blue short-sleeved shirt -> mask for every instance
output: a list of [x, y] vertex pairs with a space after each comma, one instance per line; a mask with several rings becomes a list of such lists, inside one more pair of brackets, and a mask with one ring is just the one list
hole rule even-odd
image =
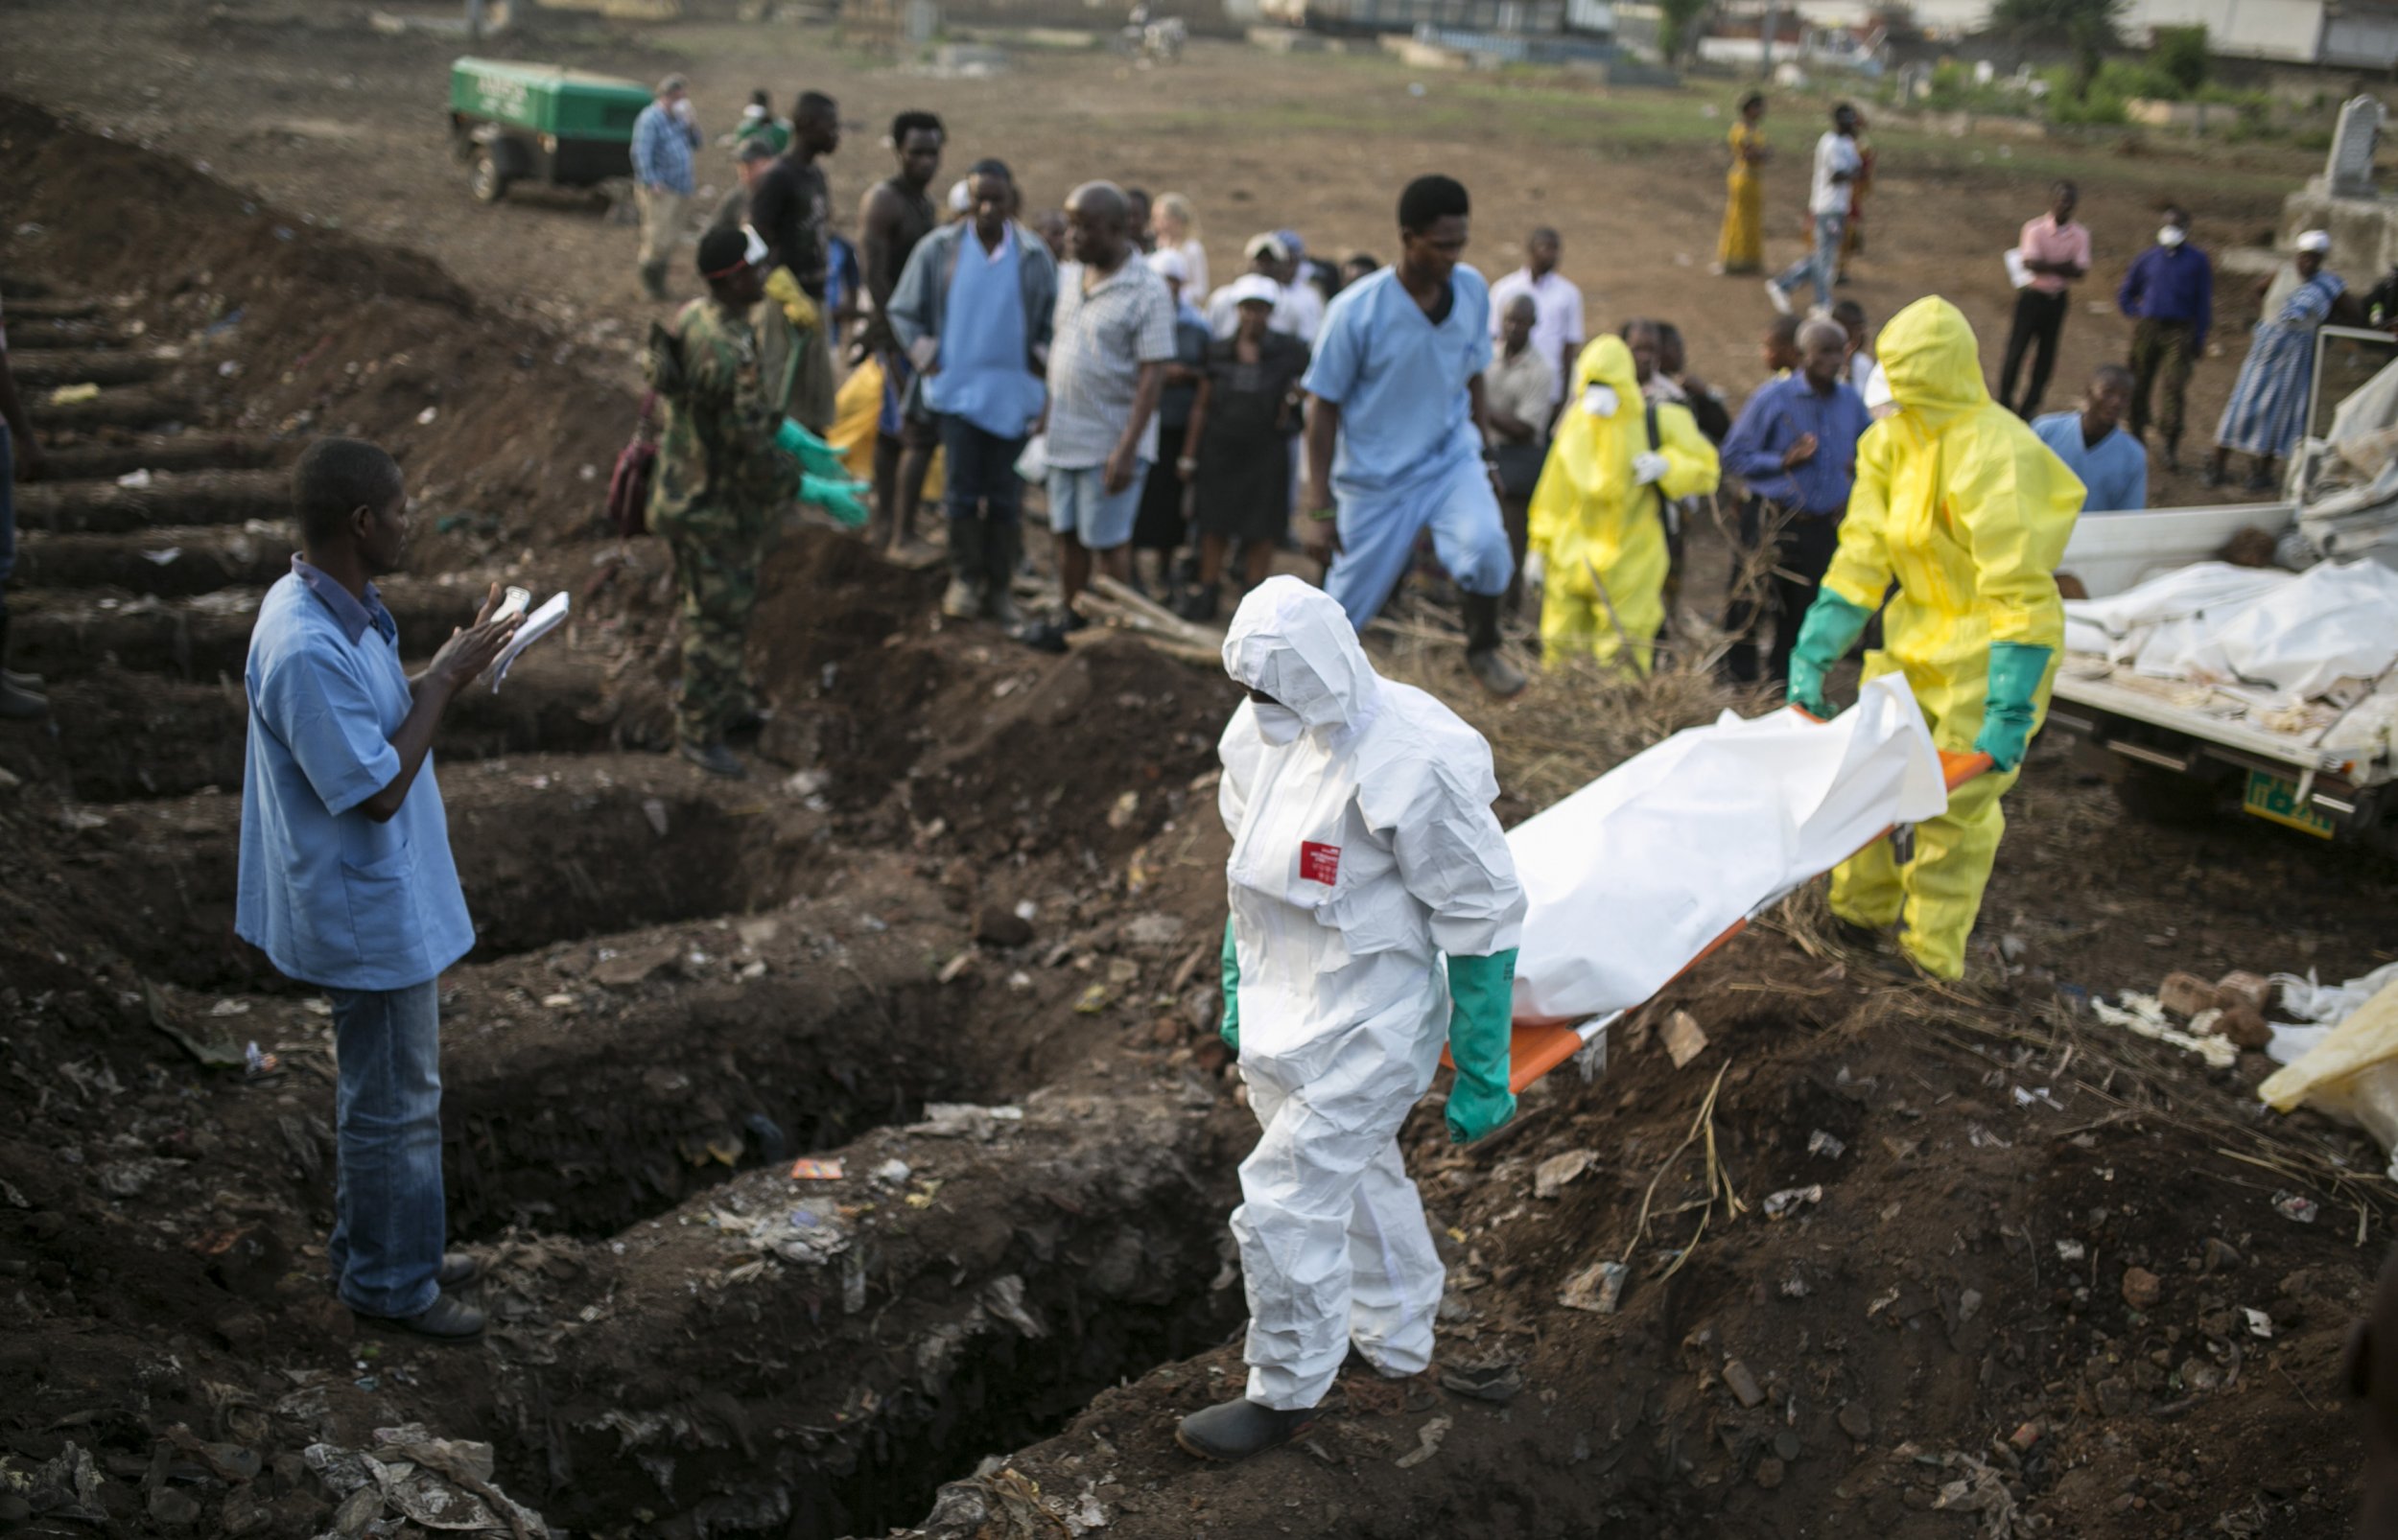
[[2083, 512], [2141, 511], [2147, 507], [2147, 454], [2140, 442], [2119, 427], [2112, 430], [2094, 446], [2086, 444], [2080, 411], [2065, 411], [2041, 416], [2030, 424], [2037, 436], [2074, 472], [2087, 489]]
[[292, 979], [336, 989], [385, 992], [427, 982], [470, 950], [475, 937], [452, 857], [443, 805], [429, 755], [395, 817], [377, 824], [359, 805], [398, 775], [401, 761], [389, 739], [412, 706], [393, 618], [370, 585], [364, 603], [295, 556], [292, 572], [268, 590], [253, 630], [246, 672], [249, 714], [242, 811], [236, 929]]
[[1335, 489], [1343, 498], [1375, 496], [1406, 490], [1481, 455], [1481, 441], [1472, 425], [1468, 383], [1488, 368], [1492, 359], [1489, 288], [1479, 272], [1460, 265], [1451, 275], [1454, 298], [1447, 316], [1436, 326], [1388, 267], [1340, 292], [1328, 309], [1302, 388], [1341, 408], [1341, 432], [1333, 471]]

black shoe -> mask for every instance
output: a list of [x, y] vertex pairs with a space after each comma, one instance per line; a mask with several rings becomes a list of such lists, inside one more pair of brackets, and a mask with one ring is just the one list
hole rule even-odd
[[736, 714], [724, 729], [727, 742], [745, 746], [755, 744], [772, 719], [771, 710], [752, 708]]
[[1202, 1458], [1224, 1462], [1236, 1461], [1289, 1442], [1304, 1435], [1318, 1420], [1318, 1408], [1279, 1412], [1243, 1398], [1211, 1407], [1182, 1419], [1175, 1432], [1176, 1443], [1187, 1453]]
[[639, 269], [642, 286], [647, 296], [652, 300], [661, 301], [670, 298], [666, 284], [666, 265], [662, 263], [643, 264]]
[[473, 1257], [461, 1252], [446, 1252], [443, 1257], [437, 1275], [437, 1284], [444, 1291], [461, 1289], [479, 1280], [481, 1276], [481, 1263]]
[[729, 779], [741, 779], [746, 777], [746, 769], [721, 740], [700, 743], [686, 737], [678, 737], [677, 750], [684, 758], [710, 774]]
[[2274, 478], [2264, 470], [2255, 470], [2244, 481], [2244, 490], [2252, 493], [2269, 493], [2274, 489], [2275, 483]]
[[1177, 608], [1178, 617], [1187, 621], [1202, 624], [1213, 622], [1217, 618], [1220, 603], [1220, 585], [1207, 584], [1193, 587], [1186, 593]]
[[1466, 595], [1462, 604], [1467, 630], [1467, 663], [1469, 670], [1490, 692], [1504, 698], [1520, 693], [1528, 682], [1523, 672], [1505, 656], [1498, 621], [1499, 597]]
[[360, 1319], [381, 1329], [402, 1331], [438, 1342], [455, 1342], [469, 1341], [481, 1336], [485, 1326], [484, 1312], [445, 1293], [438, 1295], [428, 1309], [413, 1316], [403, 1318], [376, 1317], [359, 1313]]
[[2229, 478], [2224, 471], [2211, 461], [2201, 470], [2200, 478], [2202, 486], [2210, 489], [2221, 488]]

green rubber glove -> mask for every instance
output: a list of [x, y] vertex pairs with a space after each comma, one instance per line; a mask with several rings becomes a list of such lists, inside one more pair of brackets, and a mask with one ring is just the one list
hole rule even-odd
[[1828, 589], [1820, 590], [1799, 629], [1791, 659], [1786, 697], [1789, 702], [1826, 721], [1835, 714], [1824, 694], [1829, 672], [1854, 645], [1869, 620], [1871, 613]]
[[870, 518], [870, 510], [860, 499], [860, 494], [868, 490], [865, 484], [850, 480], [845, 477], [832, 478], [804, 473], [800, 479], [799, 499], [822, 507], [843, 525], [853, 529], [864, 525]]
[[1452, 1143], [1472, 1143], [1506, 1124], [1516, 1114], [1516, 1099], [1511, 1090], [1512, 992], [1516, 952], [1514, 948], [1482, 957], [1451, 956], [1446, 960], [1453, 1006], [1447, 1038], [1456, 1076], [1445, 1112]]
[[1989, 755], [1997, 771], [2011, 772], [2021, 764], [2034, 722], [2036, 694], [2054, 652], [2049, 646], [1996, 641], [1990, 646], [1984, 724], [1973, 745], [1976, 751]]
[[1221, 952], [1220, 970], [1223, 1003], [1219, 1033], [1224, 1041], [1237, 1053], [1239, 1048], [1239, 1022], [1238, 1000], [1239, 968], [1233, 919], [1228, 915]]
[[776, 447], [798, 460], [803, 471], [819, 477], [847, 478], [847, 469], [843, 457], [826, 442], [789, 418], [784, 418], [778, 428], [775, 438]]

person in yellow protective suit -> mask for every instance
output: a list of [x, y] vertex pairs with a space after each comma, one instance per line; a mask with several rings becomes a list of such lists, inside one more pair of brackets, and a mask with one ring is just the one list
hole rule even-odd
[[1856, 478], [1834, 558], [1801, 628], [1791, 666], [1789, 700], [1825, 716], [1824, 681], [1895, 581], [1885, 618], [1885, 646], [1865, 658], [1864, 678], [1902, 672], [1942, 751], [1988, 753], [1995, 767], [1953, 792], [1944, 814], [1916, 826], [1910, 860], [1884, 839], [1835, 870], [1829, 898], [1836, 916], [1873, 929], [1901, 924], [1901, 946], [1928, 974], [1956, 979], [2005, 826], [1999, 801], [2016, 780], [2027, 745], [2044, 718], [2063, 632], [2063, 612], [2054, 574], [2083, 502], [2084, 487], [2026, 425], [1988, 397], [1970, 324], [1949, 301], [1927, 296], [1899, 311], [1880, 335], [1877, 353], [1896, 408], [1860, 440]]
[[1551, 667], [1580, 652], [1645, 674], [1652, 666], [1654, 642], [1665, 618], [1663, 595], [1669, 563], [1663, 506], [1670, 501], [1713, 492], [1719, 480], [1719, 457], [1685, 407], [1671, 403], [1644, 404], [1633, 355], [1623, 339], [1609, 335], [1589, 342], [1577, 361], [1574, 380], [1530, 506], [1525, 583], [1542, 594], [1540, 630], [1544, 660]]

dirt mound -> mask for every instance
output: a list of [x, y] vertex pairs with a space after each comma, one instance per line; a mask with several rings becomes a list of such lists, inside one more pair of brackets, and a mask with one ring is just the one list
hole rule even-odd
[[0, 268], [70, 277], [80, 292], [108, 294], [107, 316], [140, 326], [136, 346], [171, 348], [174, 379], [239, 383], [239, 405], [217, 408], [223, 426], [259, 434], [348, 433], [380, 441], [404, 462], [424, 519], [419, 554], [443, 564], [593, 532], [609, 465], [632, 428], [635, 403], [620, 383], [620, 365], [490, 310], [426, 257], [316, 225], [297, 212], [257, 202], [167, 156], [82, 131], [14, 98], [0, 97], [0, 198], [12, 211], [0, 242]]

